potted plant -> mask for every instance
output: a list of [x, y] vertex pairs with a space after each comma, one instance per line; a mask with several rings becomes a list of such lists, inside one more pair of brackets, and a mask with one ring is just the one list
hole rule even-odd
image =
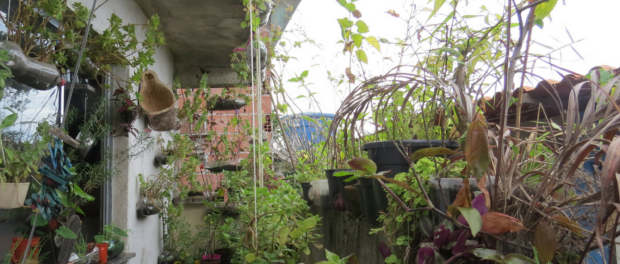
[[100, 251], [100, 263], [105, 263], [109, 260], [119, 255], [123, 252], [125, 245], [124, 241], [121, 239], [128, 237], [127, 232], [130, 230], [124, 230], [115, 226], [112, 222], [110, 225], [106, 225], [103, 230], [101, 234], [94, 237], [97, 243], [96, 245]]
[[[143, 216], [147, 216], [154, 215], [160, 213], [163, 207], [162, 194], [172, 186], [173, 182], [165, 177], [159, 177], [152, 174], [147, 180], [144, 180], [142, 174], [139, 174], [141, 196], [138, 200], [136, 207], [137, 211]], [[148, 180], [153, 176], [155, 179]]]
[[214, 253], [220, 255], [221, 257], [220, 259], [222, 264], [230, 264], [237, 245], [240, 241], [239, 226], [236, 221], [232, 218], [225, 218], [224, 223], [216, 227], [216, 234], [215, 238], [218, 242], [220, 248], [214, 250]]
[[[0, 166], [0, 209], [10, 209], [23, 207], [30, 184], [27, 179], [36, 173], [41, 159], [49, 148], [48, 144], [52, 137], [49, 133], [49, 125], [43, 121], [37, 128], [37, 134], [32, 141], [20, 142], [13, 140], [0, 132], [0, 160], [2, 163]], [[14, 113], [5, 117], [0, 125], [1, 129], [7, 128], [13, 125], [17, 119], [18, 115]]]
[[135, 99], [131, 97], [131, 93], [128, 90], [124, 88], [118, 82], [118, 87], [113, 93], [115, 103], [118, 108], [118, 112], [121, 116], [122, 123], [120, 124], [128, 130], [126, 127], [131, 126], [136, 118], [137, 118], [140, 111], [139, 102], [139, 93], [135, 93]]
[[149, 126], [156, 131], [167, 131], [180, 129], [182, 125], [177, 116], [177, 111], [175, 107], [176, 98], [172, 90], [166, 84], [159, 80], [157, 74], [153, 71], [148, 70], [143, 73], [141, 80], [141, 88], [139, 94], [141, 99], [141, 105], [149, 117]]
[[208, 214], [204, 217], [204, 224], [205, 228], [199, 232], [198, 237], [204, 241], [206, 246], [203, 254], [200, 263], [207, 264], [216, 263], [220, 263], [221, 259], [221, 255], [215, 253], [215, 248], [217, 229], [218, 223], [222, 214], [218, 209], [214, 209], [212, 213]]

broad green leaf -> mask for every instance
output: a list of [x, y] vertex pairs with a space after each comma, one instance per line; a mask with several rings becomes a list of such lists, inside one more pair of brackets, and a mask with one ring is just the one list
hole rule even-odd
[[316, 226], [317, 222], [316, 218], [312, 217], [305, 219], [304, 221], [304, 225], [308, 228], [314, 228]]
[[504, 258], [504, 263], [507, 264], [535, 264], [537, 263], [533, 260], [523, 255], [514, 253], [510, 253], [512, 254], [507, 254]]
[[71, 239], [77, 239], [77, 235], [71, 230], [63, 226], [62, 226], [57, 229], [56, 228], [56, 233], [62, 237], [64, 238]]
[[9, 127], [15, 124], [16, 121], [18, 117], [18, 115], [17, 113], [13, 113], [13, 114], [7, 116], [2, 120], [1, 129]]
[[369, 31], [368, 27], [364, 21], [360, 20], [359, 20], [354, 24], [358, 27], [357, 28], [358, 33], [365, 33], [369, 32]]
[[356, 51], [356, 55], [360, 61], [364, 62], [364, 63], [368, 64], [368, 59], [366, 54], [363, 50], [359, 49], [357, 50]]
[[117, 235], [121, 237], [128, 237], [128, 234], [125, 232], [126, 231], [118, 227], [114, 227], [113, 230], [113, 232]]
[[354, 34], [353, 33], [352, 38], [356, 47], [360, 48], [362, 43], [363, 37], [363, 36], [359, 34]]
[[345, 6], [345, 7], [348, 11], [352, 12], [356, 11], [356, 6], [352, 3], [347, 3]]
[[309, 255], [310, 255], [311, 252], [309, 248], [307, 247], [306, 246], [303, 250], [304, 254]]
[[377, 169], [377, 167], [375, 163], [371, 160], [367, 158], [359, 157], [358, 158], [354, 158], [346, 163], [354, 170], [359, 171], [370, 174], [375, 174]]
[[327, 260], [331, 262], [339, 263], [340, 259], [339, 256], [333, 253], [326, 249], [325, 251]]
[[499, 262], [499, 263], [503, 263], [503, 257], [498, 251], [489, 249], [481, 248], [477, 248], [470, 251], [471, 253], [480, 258], [488, 260], [493, 260]]
[[292, 230], [289, 235], [291, 238], [292, 239], [296, 239], [298, 238], [303, 234], [296, 228]]
[[100, 244], [104, 242], [105, 240], [104, 236], [100, 235], [95, 235], [94, 238], [97, 244]]
[[458, 208], [461, 213], [465, 218], [471, 230], [473, 236], [475, 237], [480, 230], [482, 226], [482, 219], [480, 214], [477, 209], [473, 208], [469, 208], [459, 207]]
[[351, 28], [349, 27], [353, 26], [353, 22], [351, 20], [350, 22], [348, 18], [344, 18], [340, 19], [336, 19], [343, 30], [346, 29]]
[[435, 0], [434, 4], [434, 8], [431, 14], [427, 20], [427, 21], [434, 16], [441, 7], [444, 4], [445, 0]]
[[300, 76], [300, 77], [304, 78], [308, 76], [308, 70], [306, 70], [302, 72]]
[[477, 119], [471, 123], [468, 129], [466, 139], [466, 147], [465, 151], [468, 173], [471, 173], [478, 179], [484, 175], [488, 168], [491, 161], [489, 151], [489, 147], [487, 133], [487, 127], [486, 123], [479, 119]]
[[252, 253], [248, 253], [245, 257], [245, 260], [249, 263], [254, 262], [256, 260], [256, 256]]
[[369, 37], [367, 37], [366, 40], [368, 43], [374, 47], [379, 51], [381, 51], [380, 47], [380, 43], [379, 42], [375, 37], [371, 36]]
[[341, 172], [337, 172], [332, 175], [335, 177], [342, 177], [354, 175], [352, 172], [344, 171], [339, 171]]
[[414, 162], [422, 158], [426, 157], [430, 157], [440, 155], [450, 155], [455, 154], [458, 152], [442, 147], [431, 147], [429, 148], [421, 149], [414, 152], [410, 157], [412, 162]]
[[535, 15], [535, 19], [543, 19], [549, 15], [556, 5], [558, 1], [559, 0], [549, 0], [549, 1], [539, 4], [536, 8], [534, 13]]
[[76, 182], [73, 186], [74, 188], [74, 193], [78, 196], [87, 200], [88, 201], [94, 201], [95, 199], [94, 197], [89, 195], [82, 190], [78, 185]]
[[[46, 226], [48, 223], [49, 222], [42, 217], [43, 216], [40, 216], [36, 217], [36, 227]], [[35, 224], [34, 223], [35, 217], [32, 217], [30, 221], [31, 226]]]
[[288, 227], [284, 226], [283, 227], [282, 226], [278, 232], [278, 236], [277, 241], [280, 245], [284, 245], [285, 244], [287, 239], [290, 232], [290, 230]]

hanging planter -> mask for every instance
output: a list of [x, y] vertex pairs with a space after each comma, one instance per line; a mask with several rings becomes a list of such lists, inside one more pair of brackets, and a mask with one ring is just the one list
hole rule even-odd
[[233, 110], [237, 110], [247, 105], [246, 101], [242, 99], [238, 98], [225, 99], [221, 98], [218, 97], [215, 103], [213, 104], [209, 104], [212, 106], [208, 109], [211, 111], [222, 111]]
[[[392, 173], [383, 175], [388, 178], [394, 178], [395, 175], [402, 172], [408, 172], [410, 168], [409, 164], [402, 153], [409, 155], [418, 150], [431, 147], [445, 147], [453, 150], [459, 148], [459, 143], [455, 141], [429, 140], [398, 140], [394, 141], [381, 141], [364, 144], [363, 149], [367, 151], [369, 157], [377, 166], [377, 171], [392, 171]], [[377, 180], [373, 180], [374, 192], [378, 210], [386, 211], [388, 207], [388, 201], [386, 192]]]
[[23, 51], [19, 45], [10, 41], [2, 41], [0, 44], [0, 49], [6, 49], [11, 59], [11, 60], [5, 63], [10, 69], [13, 76], [13, 80], [29, 87], [39, 90], [47, 90], [63, 84], [63, 81], [57, 68], [52, 64], [41, 62], [29, 57], [25, 55]]
[[240, 160], [237, 160], [233, 161], [218, 161], [208, 164], [207, 163], [206, 169], [213, 173], [220, 173], [224, 171], [240, 171], [244, 168], [240, 165]]
[[266, 25], [269, 21], [269, 19], [273, 9], [273, 4], [270, 3], [266, 1], [263, 2], [263, 3], [265, 7], [265, 10], [263, 10], [259, 8], [259, 14], [260, 22], [259, 26], [262, 27]]
[[159, 80], [157, 74], [154, 72], [149, 70], [145, 71], [141, 79], [141, 85], [140, 94], [143, 100], [141, 105], [149, 117], [149, 124], [152, 129], [156, 131], [167, 131], [180, 129], [182, 124], [178, 119], [176, 110], [174, 106], [176, 101], [175, 97], [171, 89], [165, 84]]
[[[265, 71], [267, 63], [267, 59], [268, 51], [266, 46], [264, 42], [259, 40], [255, 42], [254, 48], [249, 47], [246, 51], [247, 58], [247, 65], [249, 69], [255, 68], [254, 75], [258, 72], [256, 68], [256, 62], [260, 59], [261, 81], [265, 81]], [[254, 61], [251, 60], [252, 56], [252, 51], [254, 54]], [[248, 40], [248, 47], [250, 43]], [[254, 63], [254, 66], [251, 64]]]
[[155, 215], [160, 213], [162, 208], [163, 208], [163, 203], [161, 199], [157, 198], [150, 198], [142, 196], [138, 200], [138, 202], [136, 206], [137, 210], [140, 214], [141, 215], [146, 217], [147, 216]]
[[18, 208], [24, 205], [25, 200], [29, 189], [30, 183], [5, 183], [0, 185], [0, 209], [11, 209]]

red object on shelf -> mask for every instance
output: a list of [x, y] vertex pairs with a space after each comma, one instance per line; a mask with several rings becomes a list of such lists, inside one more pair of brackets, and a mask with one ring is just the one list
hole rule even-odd
[[49, 222], [49, 226], [52, 231], [56, 230], [58, 228], [59, 224], [57, 220], [58, 219], [51, 219]]
[[108, 260], [107, 258], [108, 252], [109, 243], [99, 243], [101, 244], [97, 244], [97, 246], [99, 249], [99, 260], [98, 264], [106, 264]]
[[[21, 263], [24, 254], [27, 247], [28, 242], [28, 238], [14, 237], [12, 239], [11, 251], [14, 251], [11, 261], [15, 263]], [[38, 256], [39, 252], [39, 248], [37, 247], [40, 241], [40, 237], [33, 237], [32, 241], [31, 242], [31, 250], [35, 247], [34, 251], [31, 251], [27, 254], [34, 256], [34, 257]], [[30, 252], [35, 252], [33, 253]]]

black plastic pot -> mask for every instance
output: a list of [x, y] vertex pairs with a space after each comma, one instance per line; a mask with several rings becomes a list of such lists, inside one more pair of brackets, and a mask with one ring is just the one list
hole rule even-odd
[[308, 205], [312, 205], [313, 203], [313, 202], [309, 197], [309, 190], [311, 186], [312, 185], [308, 182], [302, 182], [301, 185], [303, 192], [303, 199], [306, 200]]
[[[454, 141], [430, 140], [401, 140], [396, 143], [392, 141], [381, 141], [364, 144], [363, 149], [367, 151], [369, 157], [377, 166], [377, 172], [392, 170], [392, 173], [383, 175], [388, 178], [393, 178], [396, 174], [409, 171], [409, 165], [402, 153], [409, 155], [418, 150], [430, 147], [442, 147], [444, 146], [450, 149], [457, 149], [459, 146], [458, 142]], [[378, 210], [386, 211], [388, 207], [387, 193], [378, 181], [374, 179], [373, 183], [376, 201]]]
[[326, 176], [328, 183], [329, 192], [330, 200], [328, 204], [327, 205], [323, 205], [324, 208], [333, 208], [334, 206], [333, 204], [335, 200], [337, 195], [340, 191], [338, 183], [338, 180], [333, 176], [335, 169], [327, 169], [329, 170], [325, 170]]
[[[338, 177], [333, 176], [337, 181], [339, 193], [341, 193], [343, 201], [345, 202], [345, 205], [348, 211], [351, 211], [352, 206], [353, 207], [351, 199], [345, 190], [345, 186], [355, 185], [354, 184], [358, 181], [355, 181], [345, 182], [346, 179], [350, 178], [350, 176]], [[344, 171], [353, 173], [355, 171], [348, 169], [336, 169], [335, 171], [334, 169], [334, 174], [338, 172], [342, 172]], [[331, 194], [331, 189], [330, 192]]]
[[358, 192], [360, 195], [360, 206], [363, 213], [366, 221], [373, 224], [377, 222], [376, 220], [379, 216], [375, 196], [373, 183], [373, 179], [363, 178], [359, 178], [359, 187]]
[[245, 100], [237, 98], [232, 98], [234, 99], [223, 99], [216, 101], [216, 103], [208, 110], [216, 111], [237, 110], [243, 107], [247, 104]]

